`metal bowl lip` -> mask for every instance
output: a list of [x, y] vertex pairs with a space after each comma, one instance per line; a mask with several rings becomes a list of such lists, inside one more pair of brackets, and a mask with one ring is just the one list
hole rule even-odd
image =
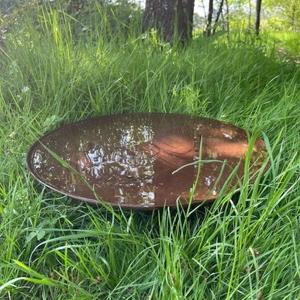
[[[105, 205], [109, 205], [114, 208], [131, 209], [135, 210], [148, 211], [157, 209], [161, 209], [165, 207], [173, 208], [177, 208], [177, 199], [173, 205], [167, 205], [161, 201], [161, 205], [156, 205], [144, 206], [136, 204], [132, 205], [124, 204], [117, 204], [113, 202], [105, 201], [99, 201], [93, 198], [84, 197], [72, 194], [61, 190], [40, 179], [33, 170], [31, 162], [32, 152], [41, 141], [41, 138], [45, 138], [54, 133], [58, 131], [63, 127], [78, 125], [87, 121], [94, 120], [100, 120], [106, 118], [116, 117], [125, 115], [130, 116], [138, 115], [145, 116], [158, 115], [156, 116], [185, 117], [189, 117], [195, 120], [204, 120], [217, 122], [221, 124], [229, 125], [242, 130], [246, 132], [245, 130], [228, 122], [206, 117], [196, 116], [187, 114], [173, 113], [149, 112], [136, 112], [132, 113], [119, 113], [108, 115], [102, 115], [89, 117], [84, 119], [69, 123], [61, 124], [56, 128], [47, 132], [43, 135], [31, 145], [27, 153], [26, 158], [26, 166], [30, 173], [32, 177], [36, 180], [42, 185], [58, 193], [68, 197], [74, 200], [79, 201], [95, 206]], [[211, 197], [203, 199], [193, 199], [191, 203], [193, 205], [199, 205], [207, 202], [209, 203], [215, 201], [219, 197], [219, 193], [214, 196], [212, 195]], [[189, 202], [185, 198], [181, 198], [186, 200], [184, 201], [180, 201], [180, 205], [185, 208], [185, 207], [189, 206]]]

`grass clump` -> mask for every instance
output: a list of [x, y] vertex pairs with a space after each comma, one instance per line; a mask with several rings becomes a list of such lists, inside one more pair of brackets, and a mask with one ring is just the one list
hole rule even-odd
[[[20, 28], [13, 28], [1, 46], [0, 61], [0, 169], [0, 294], [3, 298], [18, 299], [297, 299], [300, 295], [299, 181], [300, 111], [299, 67], [291, 62], [283, 62], [266, 50], [266, 45], [232, 42], [218, 38], [212, 41], [197, 38], [185, 49], [170, 47], [157, 41], [154, 36], [142, 36], [137, 33], [127, 33], [126, 38], [119, 33], [108, 36], [99, 31], [87, 33], [83, 38], [74, 35], [72, 19], [61, 10], [38, 10], [36, 17], [25, 20]], [[233, 201], [231, 193], [222, 197], [211, 206], [187, 211], [180, 209], [174, 212], [167, 209], [149, 214], [96, 209], [70, 200], [37, 185], [25, 169], [25, 154], [31, 144], [42, 134], [60, 124], [95, 115], [140, 111], [177, 112], [215, 118], [232, 122], [256, 134], [263, 135], [268, 146], [270, 168], [264, 177], [252, 184], [243, 181], [239, 202]]]

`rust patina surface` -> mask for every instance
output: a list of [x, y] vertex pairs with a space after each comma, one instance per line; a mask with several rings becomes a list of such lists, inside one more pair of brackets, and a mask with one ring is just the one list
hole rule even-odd
[[[123, 114], [93, 118], [63, 126], [45, 135], [30, 148], [27, 159], [28, 167], [35, 178], [43, 184], [54, 190], [76, 199], [95, 204], [105, 201], [113, 205], [127, 208], [150, 209], [166, 206], [175, 207], [177, 198], [183, 205], [187, 204], [191, 187], [196, 184], [193, 202], [198, 202], [216, 199], [225, 183], [230, 177], [230, 181], [225, 185], [228, 189], [234, 187], [242, 177], [244, 169], [244, 159], [249, 146], [246, 132], [240, 128], [220, 121], [183, 115], [152, 113], [138, 113], [134, 114]], [[251, 173], [254, 177], [264, 158], [265, 146], [262, 140], [258, 139], [253, 148], [251, 163]], [[199, 154], [201, 162], [199, 173]]]

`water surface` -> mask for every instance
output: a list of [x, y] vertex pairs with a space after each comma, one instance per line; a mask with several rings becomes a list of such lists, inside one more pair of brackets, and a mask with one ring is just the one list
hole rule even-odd
[[[148, 209], [165, 206], [175, 206], [178, 198], [185, 205], [189, 196], [191, 187], [195, 184], [195, 193], [193, 198], [195, 202], [215, 199], [232, 173], [228, 188], [235, 186], [242, 177], [244, 165], [244, 159], [248, 146], [247, 134], [244, 130], [232, 125], [219, 121], [176, 114], [136, 113], [98, 117], [63, 126], [47, 134], [32, 146], [28, 154], [28, 166], [35, 177], [41, 182], [51, 188], [73, 198], [94, 203], [101, 201], [109, 202], [115, 206]], [[263, 140], [258, 140], [254, 147], [252, 158], [253, 165], [252, 170], [253, 174], [261, 164], [264, 145]], [[200, 154], [201, 165], [198, 164]]]

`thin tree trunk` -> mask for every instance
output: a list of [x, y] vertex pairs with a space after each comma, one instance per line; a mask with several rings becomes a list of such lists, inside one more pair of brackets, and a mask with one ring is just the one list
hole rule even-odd
[[186, 10], [186, 11], [185, 15], [188, 17], [186, 17], [188, 24], [187, 30], [188, 32], [188, 39], [192, 39], [193, 27], [194, 8], [195, 4], [195, 0], [183, 0], [184, 4], [184, 10]]
[[295, 14], [296, 8], [295, 2], [294, 4], [293, 2], [292, 9], [292, 23], [291, 21], [292, 25], [291, 23], [292, 27], [293, 32], [295, 29], [295, 18], [296, 12]]
[[260, 24], [261, 10], [262, 0], [257, 0], [256, 3], [256, 14], [255, 31], [256, 35], [259, 35], [260, 29]]
[[229, 7], [228, 0], [225, 0], [226, 12], [226, 25], [227, 33], [229, 36], [230, 29], [230, 25], [229, 20], [230, 22], [229, 13]]
[[219, 19], [222, 13], [224, 2], [224, 0], [221, 0], [220, 4], [216, 17], [213, 29], [213, 34], [215, 34], [216, 30], [218, 25]]
[[209, 0], [209, 5], [208, 12], [207, 23], [204, 33], [205, 36], [210, 36], [211, 34], [212, 21], [213, 11], [213, 0]]
[[221, 13], [221, 17], [222, 29], [223, 32], [226, 32], [226, 23], [224, 15], [224, 14], [223, 10]]
[[160, 35], [165, 41], [169, 42], [173, 42], [175, 38], [178, 38], [180, 42], [186, 43], [192, 37], [193, 21], [194, 4], [194, 0], [147, 0], [145, 9], [144, 13], [143, 26], [143, 31], [148, 30], [152, 28], [157, 30]]

